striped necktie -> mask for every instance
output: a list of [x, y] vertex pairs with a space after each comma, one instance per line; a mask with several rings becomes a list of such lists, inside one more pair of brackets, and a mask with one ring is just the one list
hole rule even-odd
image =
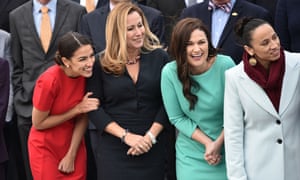
[[211, 0], [210, 0], [208, 6], [208, 10], [211, 10], [220, 9], [227, 13], [230, 13], [232, 6], [230, 1], [227, 3], [221, 4], [217, 4], [215, 3]]

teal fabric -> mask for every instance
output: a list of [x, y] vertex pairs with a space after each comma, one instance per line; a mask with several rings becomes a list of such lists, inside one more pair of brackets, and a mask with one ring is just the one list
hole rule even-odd
[[189, 111], [189, 103], [182, 93], [182, 85], [178, 78], [176, 61], [173, 61], [165, 65], [162, 72], [161, 88], [165, 107], [170, 121], [178, 130], [178, 134], [176, 142], [176, 171], [178, 180], [226, 180], [226, 175], [225, 162], [224, 147], [222, 153], [223, 154], [221, 163], [216, 166], [209, 165], [204, 159], [205, 147], [201, 144], [191, 139], [192, 134], [198, 126], [208, 137], [214, 140], [219, 136], [223, 129], [223, 102], [225, 78], [225, 70], [226, 70], [234, 66], [234, 62], [229, 56], [217, 55], [216, 60], [209, 70], [202, 74], [190, 76], [199, 83], [200, 87], [199, 89], [192, 88], [192, 92], [198, 96], [198, 100], [193, 111]]

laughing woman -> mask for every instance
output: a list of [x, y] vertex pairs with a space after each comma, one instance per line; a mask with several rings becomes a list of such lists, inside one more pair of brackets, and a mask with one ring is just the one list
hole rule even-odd
[[33, 125], [30, 132], [28, 142], [30, 166], [34, 180], [52, 180], [57, 179], [82, 180], [86, 180], [86, 151], [83, 137], [87, 124], [87, 112], [97, 109], [99, 102], [96, 98], [89, 98], [91, 92], [84, 95], [85, 89], [85, 78], [92, 76], [92, 69], [94, 62], [94, 55], [91, 43], [87, 38], [77, 33], [69, 32], [60, 39], [58, 46], [58, 50], [55, 61], [57, 63], [44, 72], [38, 79], [34, 91], [33, 100], [32, 123]]
[[178, 22], [173, 31], [169, 50], [171, 54], [176, 60], [167, 64], [164, 68], [162, 73], [161, 88], [165, 107], [170, 121], [179, 131], [176, 143], [176, 171], [178, 180], [197, 180], [201, 179], [210, 180], [226, 180], [226, 175], [223, 144], [224, 140], [223, 129], [223, 98], [225, 71], [235, 65], [233, 61], [229, 56], [226, 56], [217, 54], [217, 50], [212, 45], [209, 32], [202, 22], [196, 18], [187, 18]]

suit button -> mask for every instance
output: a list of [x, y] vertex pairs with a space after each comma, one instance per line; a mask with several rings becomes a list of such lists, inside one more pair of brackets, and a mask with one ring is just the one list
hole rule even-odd
[[277, 143], [280, 144], [282, 144], [282, 139], [277, 139]]
[[281, 121], [280, 120], [276, 120], [276, 124], [280, 125], [281, 123]]

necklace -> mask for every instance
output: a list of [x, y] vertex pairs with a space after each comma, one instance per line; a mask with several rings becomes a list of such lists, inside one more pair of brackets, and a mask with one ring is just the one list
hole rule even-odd
[[129, 58], [126, 63], [127, 65], [131, 65], [135, 64], [139, 61], [140, 57], [140, 55], [136, 56], [133, 60], [129, 60]]

